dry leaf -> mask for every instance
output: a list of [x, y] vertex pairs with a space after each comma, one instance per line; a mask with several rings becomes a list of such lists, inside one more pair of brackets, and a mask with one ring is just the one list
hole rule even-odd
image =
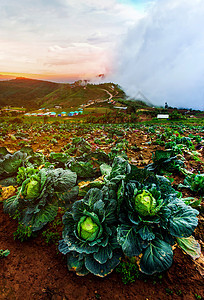
[[13, 186], [9, 186], [7, 187], [2, 187], [2, 190], [0, 200], [1, 201], [5, 200], [9, 198], [15, 194], [16, 192], [16, 188]]

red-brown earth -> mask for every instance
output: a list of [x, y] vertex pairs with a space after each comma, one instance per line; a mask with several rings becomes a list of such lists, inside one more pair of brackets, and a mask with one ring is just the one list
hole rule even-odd
[[[0, 299], [16, 300], [29, 299], [75, 300], [102, 299], [102, 300], [117, 299], [159, 300], [168, 299], [174, 300], [181, 299], [187, 300], [200, 299], [204, 296], [203, 272], [201, 259], [197, 264], [190, 257], [184, 254], [179, 248], [175, 248], [173, 263], [170, 269], [162, 274], [162, 278], [154, 277], [148, 277], [130, 284], [124, 285], [119, 274], [113, 271], [113, 273], [104, 278], [100, 278], [90, 275], [83, 277], [79, 277], [67, 270], [65, 257], [57, 251], [57, 246], [54, 244], [47, 244], [42, 232], [53, 225], [47, 225], [37, 236], [21, 243], [18, 239], [14, 240], [13, 234], [17, 228], [17, 222], [9, 217], [8, 215], [3, 213], [3, 204], [0, 202], [0, 249], [9, 249], [10, 253], [8, 256], [0, 259]], [[152, 151], [161, 147], [145, 144], [152, 138], [141, 132], [137, 132], [126, 138], [132, 144], [136, 143], [138, 147], [143, 147], [142, 151], [136, 152], [128, 150], [128, 155], [132, 162], [140, 166], [148, 164], [151, 160]], [[71, 135], [59, 140], [57, 145], [48, 144], [48, 140], [52, 138], [53, 133], [47, 133], [37, 137], [31, 145], [34, 151], [43, 150], [46, 155], [51, 151], [60, 152], [62, 147], [70, 141]], [[199, 217], [199, 225], [195, 232], [195, 237], [203, 245], [204, 238], [203, 235], [204, 219], [202, 213]], [[0, 146], [5, 146], [12, 151], [16, 151], [22, 147], [10, 138], [3, 142], [0, 142]], [[188, 161], [186, 163], [187, 169], [199, 170], [203, 172], [202, 164], [188, 157]], [[180, 175], [174, 175], [174, 183], [183, 182], [184, 177]], [[108, 152], [110, 149], [110, 145], [103, 145], [99, 147]], [[88, 141], [93, 143], [98, 134], [93, 134]], [[184, 191], [185, 196], [191, 195], [188, 191]], [[61, 233], [61, 228], [58, 228], [58, 232]], [[201, 159], [203, 162], [203, 155]]]

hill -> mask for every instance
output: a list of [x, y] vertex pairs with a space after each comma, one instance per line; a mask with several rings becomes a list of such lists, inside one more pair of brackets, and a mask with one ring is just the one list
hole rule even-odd
[[0, 81], [0, 106], [7, 106], [9, 105], [19, 107], [23, 106], [24, 107], [32, 109], [33, 108], [37, 108], [38, 106], [37, 101], [38, 103], [39, 98], [43, 97], [59, 88], [62, 84], [51, 82], [39, 80], [29, 79], [20, 77], [15, 79], [4, 81]]
[[63, 108], [67, 108], [84, 104], [98, 102], [102, 102], [105, 100], [110, 100], [114, 97], [124, 97], [124, 92], [120, 89], [118, 85], [110, 83], [97, 84], [91, 84], [87, 83], [84, 85], [83, 81], [78, 81], [73, 84], [63, 84], [60, 88], [40, 99], [38, 103], [41, 107], [50, 108], [56, 106], [54, 105], [59, 105], [63, 107]]
[[22, 106], [28, 109], [36, 109], [42, 107], [51, 108], [57, 105], [59, 105], [65, 108], [76, 106], [90, 102], [107, 100], [113, 97], [124, 97], [124, 92], [120, 89], [118, 85], [110, 83], [96, 84], [91, 84], [86, 81], [77, 81], [72, 84], [57, 83], [46, 81], [24, 78], [20, 77], [15, 79], [4, 81], [0, 81], [0, 107], [7, 106], [22, 107]]
[[114, 106], [115, 100], [126, 106], [131, 107], [133, 106], [139, 108], [147, 106], [143, 101], [134, 101], [134, 104], [129, 101], [125, 101], [126, 96], [123, 90], [116, 84], [110, 83], [92, 84], [85, 80], [84, 81], [80, 80], [71, 84], [57, 83], [47, 81], [31, 79], [20, 77], [15, 79], [4, 81], [0, 81], [0, 107], [6, 106], [23, 107], [29, 110], [44, 108], [53, 108], [58, 105], [59, 106], [66, 110], [72, 107], [76, 107], [83, 104], [86, 105], [93, 105], [99, 106], [107, 105], [102, 102], [111, 102]]

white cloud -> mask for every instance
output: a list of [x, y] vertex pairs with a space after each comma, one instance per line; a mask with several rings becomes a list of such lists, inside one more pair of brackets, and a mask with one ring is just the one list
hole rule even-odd
[[149, 10], [145, 17], [129, 31], [122, 43], [118, 46], [119, 50], [115, 62], [116, 68], [113, 76], [111, 79], [121, 84], [129, 95], [135, 97], [140, 89], [154, 104], [163, 105], [167, 101], [169, 105], [180, 107], [188, 107], [204, 109], [204, 21], [204, 4], [203, 0], [158, 0]]
[[86, 43], [73, 43], [66, 47], [61, 47], [57, 45], [49, 47], [49, 53], [48, 57], [46, 61], [46, 65], [50, 68], [51, 67], [57, 67], [59, 72], [64, 73], [68, 71], [70, 73], [75, 72], [80, 73], [84, 72], [88, 74], [98, 74], [106, 71], [105, 65], [108, 65], [108, 56], [106, 53], [106, 51], [97, 46]]
[[1, 50], [5, 59], [0, 59], [0, 71], [9, 72], [51, 72], [61, 73], [64, 72], [69, 72], [67, 65], [71, 64], [70, 72], [90, 73], [95, 72], [103, 73], [109, 67], [111, 55], [117, 42], [126, 32], [128, 27], [144, 15], [134, 8], [127, 4], [120, 3], [119, 0], [103, 0], [102, 2], [93, 0], [51, 0], [38, 0], [34, 1], [22, 0], [1, 0], [0, 23], [0, 36]]

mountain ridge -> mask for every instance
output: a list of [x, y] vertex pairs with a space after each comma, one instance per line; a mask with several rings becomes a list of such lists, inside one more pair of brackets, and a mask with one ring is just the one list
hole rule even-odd
[[25, 78], [21, 77], [17, 77], [16, 79], [7, 80], [3, 81], [0, 81], [0, 106], [15, 106], [20, 107], [22, 106], [28, 108], [37, 108], [38, 106], [37, 102], [39, 98], [43, 97], [53, 91], [59, 88], [61, 84], [47, 81]]
[[85, 80], [80, 80], [70, 84], [68, 83], [56, 83], [48, 81], [32, 79], [21, 77], [16, 77], [18, 78], [5, 81], [0, 81], [0, 106], [11, 106], [20, 107], [22, 106], [28, 109], [35, 109], [44, 107], [49, 108], [59, 105], [65, 108], [85, 104], [89, 101], [108, 100], [110, 96], [110, 94], [117, 97], [124, 97], [125, 94], [120, 87], [116, 84], [110, 83], [106, 83], [92, 84]]

